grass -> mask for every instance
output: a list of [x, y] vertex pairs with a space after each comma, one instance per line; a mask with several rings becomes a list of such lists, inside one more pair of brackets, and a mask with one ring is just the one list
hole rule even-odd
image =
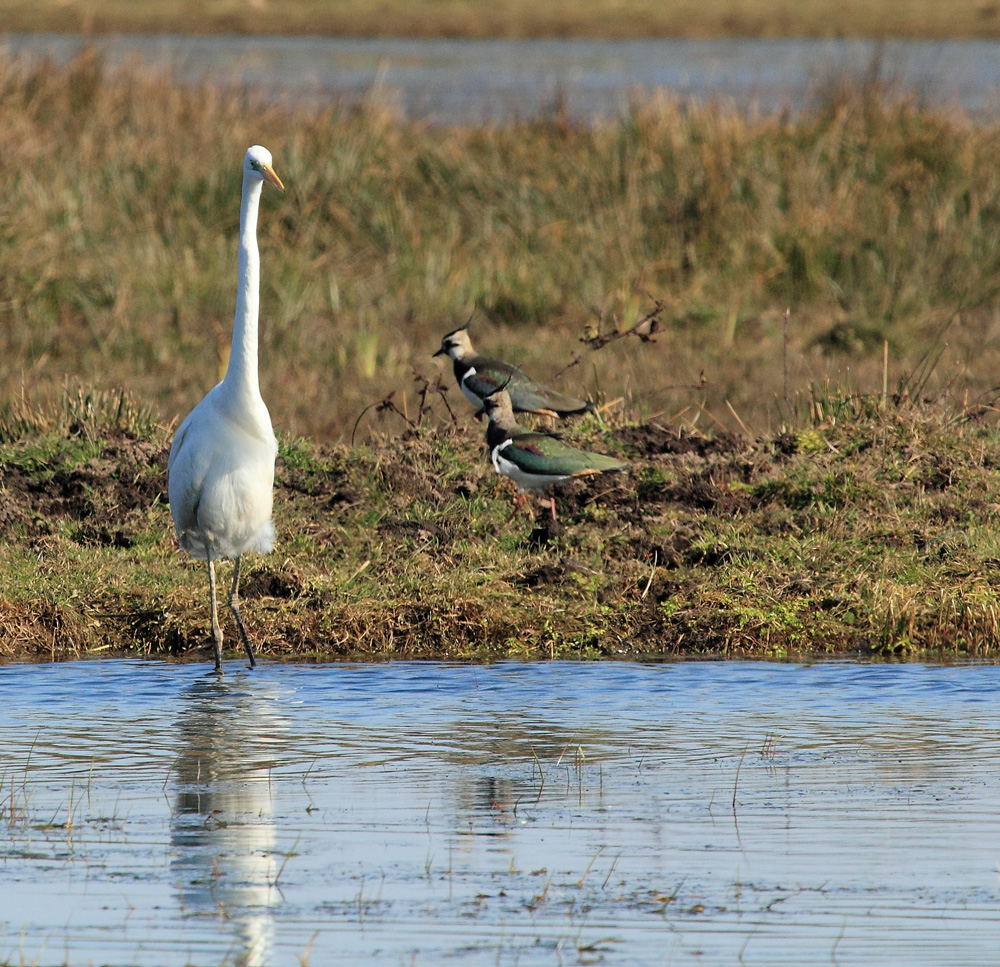
[[570, 36], [623, 37], [834, 36], [995, 37], [1000, 29], [1000, 13], [995, 4], [971, 0], [900, 0], [892, 4], [875, 4], [852, 0], [835, 3], [830, 0], [712, 0], [700, 3], [684, 0], [667, 4], [649, 0], [556, 0], [541, 4], [515, 0], [499, 5], [466, 0], [358, 0], [350, 3], [315, 0], [247, 5], [224, 0], [204, 0], [177, 5], [106, 0], [98, 6], [78, 0], [45, 0], [31, 5], [23, 0], [0, 0], [0, 20], [8, 31], [161, 32], [481, 37]]
[[[61, 656], [114, 652], [203, 656], [207, 642], [204, 571], [177, 552], [165, 500], [164, 464], [173, 426], [220, 376], [231, 330], [240, 156], [250, 142], [268, 144], [289, 194], [265, 193], [260, 228], [263, 259], [262, 386], [281, 440], [276, 506], [279, 552], [252, 565], [246, 580], [247, 620], [264, 653], [276, 657], [577, 657], [706, 654], [779, 656], [847, 652], [994, 657], [997, 639], [995, 374], [1000, 363], [998, 128], [898, 96], [877, 79], [829, 85], [801, 117], [750, 118], [664, 100], [636, 104], [628, 119], [584, 128], [556, 115], [538, 122], [441, 130], [399, 121], [375, 105], [353, 112], [261, 103], [244, 91], [186, 87], [127, 68], [112, 74], [90, 53], [63, 68], [0, 61], [0, 110], [10, 157], [0, 227], [0, 574], [0, 657]], [[599, 403], [602, 416], [570, 428], [572, 440], [632, 460], [629, 476], [568, 489], [559, 530], [510, 516], [510, 491], [483, 460], [483, 432], [431, 352], [473, 310], [476, 343]], [[640, 325], [656, 306], [658, 332]]]
[[[376, 107], [348, 113], [263, 104], [244, 91], [188, 87], [130, 70], [111, 73], [90, 53], [63, 68], [0, 61], [0, 118], [8, 132], [11, 172], [4, 195], [0, 263], [0, 380], [9, 398], [58, 399], [68, 377], [104, 393], [122, 386], [167, 421], [182, 416], [221, 375], [232, 325], [240, 157], [248, 143], [269, 145], [289, 193], [265, 192], [260, 230], [263, 256], [262, 387], [276, 424], [287, 438], [364, 440], [405, 427], [398, 412], [373, 405], [391, 395], [399, 412], [414, 414], [421, 389], [446, 371], [431, 355], [445, 332], [477, 313], [471, 330], [478, 347], [521, 364], [531, 373], [577, 395], [587, 394], [632, 419], [669, 418], [682, 410], [697, 426], [768, 432], [787, 420], [787, 398], [829, 385], [866, 393], [881, 385], [886, 341], [892, 382], [941, 354], [924, 387], [928, 394], [988, 395], [1000, 364], [998, 300], [1000, 181], [995, 164], [1000, 128], [898, 97], [876, 78], [826, 87], [800, 118], [742, 118], [714, 106], [683, 106], [668, 100], [637, 103], [630, 117], [589, 129], [560, 119], [443, 130], [399, 121]], [[627, 329], [657, 302], [664, 306], [656, 343], [622, 340], [593, 352], [579, 341], [596, 330]], [[439, 395], [430, 393], [431, 419], [449, 419]], [[464, 407], [446, 372], [452, 409]]]
[[[989, 409], [897, 401], [845, 400], [841, 416], [752, 440], [725, 434], [705, 436], [683, 426], [585, 421], [570, 431], [575, 440], [631, 459], [629, 477], [578, 484], [561, 493], [559, 523], [510, 517], [511, 491], [485, 464], [479, 427], [442, 424], [363, 446], [282, 439], [275, 498], [280, 549], [251, 563], [244, 581], [245, 616], [263, 655], [285, 659], [640, 657], [658, 655], [790, 657], [829, 654], [996, 658], [1000, 613], [996, 584], [1000, 555], [996, 532], [1000, 493], [995, 458], [999, 431]], [[164, 499], [168, 433], [108, 419], [81, 450], [79, 429], [19, 437], [4, 429], [0, 609], [3, 658], [71, 657], [103, 653], [205, 657], [208, 646], [205, 570], [178, 552]], [[41, 413], [36, 423], [59, 422]]]

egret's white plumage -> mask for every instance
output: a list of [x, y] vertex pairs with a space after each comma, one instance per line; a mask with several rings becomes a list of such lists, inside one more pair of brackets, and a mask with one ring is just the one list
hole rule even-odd
[[234, 560], [234, 577], [229, 603], [251, 666], [256, 662], [239, 610], [238, 593], [241, 555], [248, 550], [271, 551], [276, 535], [271, 517], [274, 468], [277, 446], [266, 405], [260, 395], [258, 376], [258, 330], [260, 262], [256, 231], [260, 197], [264, 179], [284, 191], [281, 181], [273, 171], [270, 151], [258, 145], [247, 150], [244, 160], [239, 243], [239, 276], [232, 342], [226, 375], [185, 418], [174, 437], [168, 463], [168, 491], [170, 506], [180, 546], [192, 556], [208, 562], [213, 637], [217, 672], [221, 669], [222, 634], [217, 611], [215, 561], [225, 558]]

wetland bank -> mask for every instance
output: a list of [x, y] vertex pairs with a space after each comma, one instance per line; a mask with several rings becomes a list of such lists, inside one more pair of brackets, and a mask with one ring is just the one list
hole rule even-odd
[[[64, 67], [0, 63], [0, 108], [16, 173], [4, 198], [0, 451], [3, 657], [57, 658], [112, 653], [202, 656], [207, 643], [201, 573], [178, 554], [164, 501], [164, 462], [171, 426], [221, 375], [232, 320], [234, 144], [268, 143], [286, 175], [287, 197], [264, 200], [261, 382], [281, 442], [275, 507], [281, 544], [246, 574], [247, 619], [265, 657], [445, 658], [860, 654], [994, 656], [997, 638], [996, 421], [1000, 184], [995, 167], [1000, 128], [894, 95], [877, 78], [829, 86], [800, 117], [742, 118], [715, 106], [651, 100], [620, 121], [585, 127], [560, 118], [443, 130], [397, 119], [376, 104], [350, 112], [257, 101], [250, 91], [180, 85], [134, 68], [106, 74], [98, 57], [85, 54]], [[510, 491], [485, 462], [483, 431], [431, 353], [474, 309], [476, 345], [598, 402], [601, 415], [569, 426], [572, 442], [631, 461], [627, 477], [564, 491], [558, 528], [510, 514]], [[653, 340], [626, 335], [656, 305], [660, 310]]]
[[[658, 655], [795, 657], [834, 654], [994, 658], [998, 633], [995, 582], [1000, 560], [992, 521], [998, 509], [996, 431], [986, 413], [947, 416], [947, 409], [916, 406], [882, 412], [873, 403], [872, 413], [752, 441], [730, 434], [701, 435], [652, 424], [586, 428], [583, 437], [633, 462], [628, 478], [563, 488], [559, 521], [510, 515], [512, 492], [485, 462], [481, 429], [462, 425], [413, 430], [392, 441], [351, 446], [282, 441], [277, 475], [275, 519], [283, 539], [279, 552], [253, 561], [242, 584], [247, 620], [263, 656], [283, 659], [640, 657]], [[179, 558], [164, 501], [167, 438], [161, 430], [102, 424], [89, 409], [129, 413], [127, 400], [81, 396], [70, 398], [74, 415], [4, 444], [4, 489], [0, 505], [6, 585], [0, 599], [4, 657], [58, 659], [99, 654], [161, 654], [203, 658], [208, 647], [201, 569]]]

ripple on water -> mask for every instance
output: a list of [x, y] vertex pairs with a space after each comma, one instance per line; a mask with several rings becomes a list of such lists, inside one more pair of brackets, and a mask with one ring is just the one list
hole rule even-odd
[[431, 664], [294, 666], [266, 663], [250, 674], [235, 661], [221, 683], [199, 666], [139, 661], [0, 666], [0, 776], [5, 902], [0, 907], [0, 960], [127, 964], [318, 963], [684, 963], [993, 964], [1000, 940], [998, 919], [1000, 670], [990, 666], [716, 663], [510, 663], [486, 667]]

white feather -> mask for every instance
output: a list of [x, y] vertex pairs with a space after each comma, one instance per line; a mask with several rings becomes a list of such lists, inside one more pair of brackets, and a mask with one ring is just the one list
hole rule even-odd
[[258, 329], [260, 262], [256, 232], [260, 196], [264, 179], [284, 190], [271, 167], [272, 157], [266, 149], [255, 145], [245, 152], [241, 203], [237, 299], [229, 364], [223, 381], [212, 388], [181, 424], [174, 438], [168, 462], [168, 496], [180, 547], [197, 559], [208, 560], [217, 671], [220, 667], [222, 635], [216, 616], [214, 561], [227, 558], [236, 560], [230, 604], [252, 665], [253, 655], [238, 609], [239, 559], [248, 549], [268, 553], [276, 542], [272, 514], [274, 465], [278, 447], [268, 412], [258, 388]]
[[466, 381], [477, 374], [477, 372], [474, 366], [470, 366], [463, 376], [460, 385], [461, 391], [468, 401], [478, 408], [483, 405], [483, 398], [470, 390], [466, 385]]

